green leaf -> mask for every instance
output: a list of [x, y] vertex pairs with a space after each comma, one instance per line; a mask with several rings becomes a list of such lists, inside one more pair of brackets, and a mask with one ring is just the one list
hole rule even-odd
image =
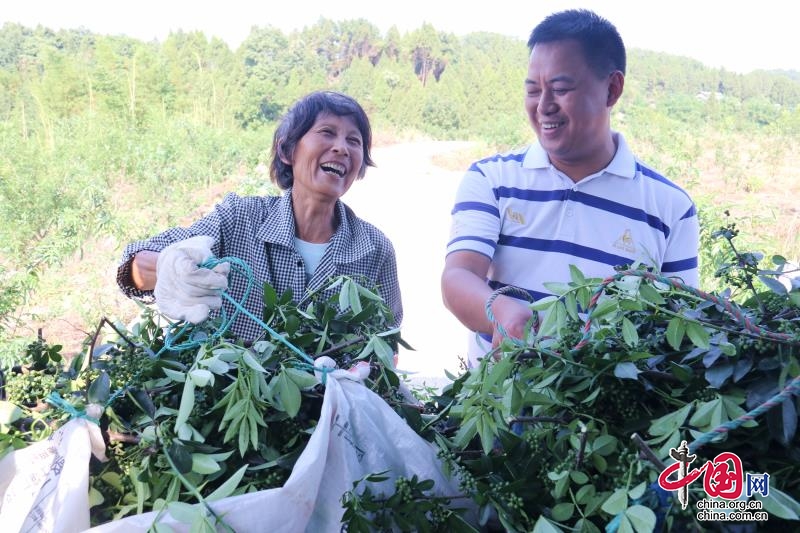
[[549, 309], [553, 304], [559, 301], [558, 297], [554, 296], [547, 296], [542, 298], [531, 304], [530, 303], [530, 308], [535, 311], [540, 311]]
[[22, 410], [16, 405], [7, 401], [0, 401], [0, 424], [5, 425], [11, 424], [22, 417]]
[[611, 435], [599, 435], [591, 444], [591, 451], [602, 456], [609, 456], [617, 450], [619, 442], [617, 438]]
[[87, 398], [88, 402], [103, 405], [107, 402], [110, 396], [110, 376], [103, 370], [96, 379], [92, 381], [88, 391]]
[[554, 524], [542, 515], [540, 515], [535, 524], [532, 533], [563, 533], [563, 530]]
[[192, 464], [191, 471], [203, 475], [215, 473], [221, 469], [217, 461], [207, 454], [202, 454], [196, 453], [192, 455]]
[[394, 352], [388, 343], [380, 337], [373, 337], [373, 348], [375, 353], [383, 365], [388, 368], [394, 368]]
[[657, 521], [655, 513], [648, 507], [641, 505], [634, 505], [625, 510], [625, 516], [629, 519], [632, 526], [636, 533], [649, 533], [654, 531]]
[[273, 286], [267, 283], [263, 283], [263, 317], [265, 320], [269, 320], [273, 313], [277, 302], [277, 294]]
[[347, 289], [349, 293], [348, 297], [349, 303], [352, 309], [354, 314], [358, 314], [362, 311], [362, 307], [356, 282], [351, 282], [347, 285]]
[[769, 494], [766, 498], [759, 494], [755, 494], [755, 498], [763, 502], [763, 509], [771, 515], [788, 520], [800, 520], [800, 503], [787, 494], [771, 486], [769, 488]]
[[210, 382], [213, 386], [214, 376], [209, 370], [203, 369], [195, 369], [190, 371], [188, 375], [194, 384], [198, 387], [206, 387]]
[[195, 518], [200, 511], [196, 505], [176, 501], [167, 503], [167, 509], [170, 515], [177, 521], [186, 524], [190, 524]]
[[477, 433], [477, 425], [478, 421], [476, 417], [470, 417], [463, 422], [455, 436], [453, 438], [453, 443], [456, 448], [461, 449], [465, 448]]
[[699, 348], [706, 349], [710, 348], [710, 338], [708, 333], [702, 325], [694, 322], [688, 322], [686, 325], [686, 333], [694, 345]]
[[572, 282], [577, 285], [586, 285], [586, 279], [582, 272], [574, 265], [570, 263], [569, 267], [570, 273], [570, 277]]
[[639, 288], [639, 293], [643, 299], [651, 303], [655, 304], [659, 306], [663, 305], [667, 302], [660, 293], [652, 286], [646, 283], [642, 283]]
[[623, 512], [628, 507], [628, 502], [627, 491], [624, 489], [618, 489], [612, 493], [606, 501], [602, 504], [601, 509], [605, 512], [613, 516], [615, 516]]
[[185, 372], [181, 372], [177, 371], [164, 367], [165, 368], [161, 368], [168, 378], [175, 382], [182, 383], [186, 381], [186, 376]]
[[349, 280], [345, 280], [339, 293], [338, 303], [340, 312], [344, 313], [350, 307], [349, 294], [350, 296], [349, 286], [352, 282]]
[[711, 418], [712, 414], [718, 407], [722, 400], [719, 398], [699, 404], [695, 412], [688, 423], [691, 425], [702, 429], [710, 425]]
[[555, 521], [559, 522], [563, 522], [571, 518], [574, 512], [574, 504], [570, 503], [559, 503], [552, 508], [552, 517]]
[[572, 290], [572, 287], [568, 283], [558, 282], [551, 282], [544, 282], [542, 285], [550, 292], [555, 295], [556, 295], [556, 299], [561, 296]]
[[591, 310], [591, 318], [595, 320], [614, 312], [618, 310], [619, 305], [617, 300], [613, 298], [607, 298], [605, 299], [601, 299], [593, 310]]
[[281, 372], [277, 379], [276, 388], [281, 404], [288, 415], [292, 417], [296, 416], [299, 411], [301, 403], [301, 395], [298, 386], [285, 375], [285, 373]]
[[615, 376], [621, 379], [630, 379], [637, 380], [639, 373], [639, 371], [635, 364], [631, 362], [622, 362], [615, 365], [614, 372]]
[[220, 375], [225, 373], [230, 370], [230, 365], [226, 362], [216, 356], [214, 356], [199, 361], [198, 364], [206, 368], [215, 374]]
[[688, 416], [693, 406], [693, 403], [688, 403], [677, 411], [668, 414], [653, 420], [652, 421], [649, 429], [649, 433], [654, 436], [666, 436], [670, 435], [674, 432], [678, 431]]
[[319, 380], [312, 374], [306, 371], [288, 367], [283, 371], [291, 381], [297, 385], [301, 390], [312, 388], [318, 384]]
[[675, 317], [669, 321], [666, 332], [666, 337], [669, 344], [675, 351], [680, 350], [680, 346], [684, 336], [686, 328], [684, 319]]
[[262, 366], [253, 356], [249, 350], [245, 350], [241, 352], [241, 357], [244, 363], [250, 368], [258, 372], [265, 373], [267, 372]]
[[206, 497], [206, 501], [210, 502], [220, 500], [228, 497], [235, 491], [248, 468], [248, 464], [245, 464], [231, 476], [221, 485], [209, 495]]
[[567, 312], [570, 318], [575, 321], [580, 321], [579, 311], [577, 299], [574, 290], [566, 294], [564, 303]]
[[636, 327], [628, 318], [624, 317], [622, 319], [622, 329], [623, 339], [627, 345], [632, 348], [638, 345], [639, 341], [639, 336]]
[[175, 423], [176, 428], [186, 423], [191, 412], [194, 406], [195, 398], [194, 394], [195, 388], [194, 382], [188, 379], [184, 384], [184, 385], [179, 408]]
[[192, 457], [185, 447], [176, 441], [173, 441], [170, 445], [167, 451], [168, 454], [180, 474], [186, 474], [190, 472], [192, 468]]

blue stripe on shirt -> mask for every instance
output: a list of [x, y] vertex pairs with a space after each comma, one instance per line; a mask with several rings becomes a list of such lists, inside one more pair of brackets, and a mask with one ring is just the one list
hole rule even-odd
[[504, 198], [512, 198], [530, 201], [537, 201], [541, 202], [550, 201], [563, 201], [567, 199], [571, 189], [553, 190], [535, 190], [501, 186], [493, 189], [494, 194], [497, 199]]
[[447, 245], [448, 247], [455, 243], [460, 241], [467, 240], [479, 242], [485, 244], [489, 246], [494, 250], [496, 249], [498, 243], [491, 240], [476, 236], [460, 236], [450, 241]]
[[574, 191], [570, 196], [570, 199], [601, 210], [619, 215], [634, 220], [646, 222], [651, 227], [660, 231], [668, 238], [670, 233], [670, 227], [659, 218], [649, 214], [644, 210], [632, 207], [616, 202], [578, 191]]
[[561, 240], [552, 240], [510, 236], [501, 234], [498, 240], [498, 244], [532, 250], [562, 253], [605, 264], [612, 266], [622, 266], [631, 264], [633, 260], [627, 257], [617, 255], [609, 253], [596, 249]]
[[494, 206], [480, 202], [461, 202], [456, 203], [451, 213], [451, 215], [461, 211], [482, 211], [500, 218], [500, 213], [496, 206]]
[[512, 187], [498, 187], [493, 189], [496, 198], [513, 198], [522, 200], [539, 202], [572, 200], [597, 209], [634, 220], [643, 222], [660, 231], [668, 238], [670, 233], [670, 227], [659, 218], [649, 214], [643, 210], [582, 192], [565, 189], [548, 191], [523, 189]]
[[679, 272], [694, 269], [698, 267], [698, 261], [697, 257], [694, 257], [686, 259], [663, 263], [661, 267], [661, 272], [666, 273]]

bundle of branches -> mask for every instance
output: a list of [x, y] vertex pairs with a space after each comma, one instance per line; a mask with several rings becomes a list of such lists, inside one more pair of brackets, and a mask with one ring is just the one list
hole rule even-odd
[[[507, 338], [475, 368], [462, 374], [428, 405], [436, 412], [419, 430], [441, 444], [443, 455], [461, 479], [461, 488], [482, 508], [482, 525], [490, 530], [521, 531], [708, 531], [721, 523], [698, 520], [698, 499], [728, 497], [737, 489], [744, 500], [746, 474], [769, 474], [769, 489], [751, 494], [765, 514], [749, 516], [751, 529], [798, 527], [784, 521], [800, 519], [800, 440], [797, 429], [800, 382], [800, 313], [797, 290], [777, 280], [786, 276], [786, 260], [776, 256], [774, 270], [759, 270], [756, 255], [737, 263], [742, 287], [763, 286], [740, 307], [726, 295], [707, 294], [639, 267], [621, 271], [606, 280], [586, 278], [573, 267], [569, 283], [548, 285], [554, 295], [531, 304], [539, 320], [531, 324], [527, 339]], [[657, 483], [684, 440], [696, 458], [690, 468], [702, 469], [702, 478], [686, 487], [689, 506], [679, 505], [672, 494]], [[738, 486], [733, 482], [735, 473], [715, 459], [723, 452], [741, 458]]]
[[[359, 361], [369, 361], [371, 372], [365, 384], [394, 406], [408, 400], [399, 391], [400, 381], [392, 361], [398, 345], [403, 343], [391, 312], [374, 290], [346, 277], [333, 281], [339, 295], [328, 300], [314, 297], [301, 308], [292, 302], [291, 294], [276, 295], [273, 289], [265, 285], [263, 321], [268, 327], [263, 340], [244, 344], [222, 333], [220, 318], [195, 326], [169, 324], [151, 310], [145, 307], [139, 321], [129, 328], [102, 319], [96, 333], [87, 341], [85, 353], [63, 368], [59, 345], [49, 346], [42, 340], [29, 346], [25, 363], [5, 371], [4, 398], [15, 405], [2, 422], [0, 438], [3, 453], [41, 439], [92, 403], [104, 406], [99, 422], [107, 444], [107, 463], [93, 459], [90, 466], [91, 518], [95, 525], [136, 513], [164, 509], [172, 502], [194, 503], [283, 485], [317, 424], [324, 391], [310, 361], [325, 354], [344, 369]], [[194, 519], [214, 530], [216, 517], [195, 513]]]
[[[548, 285], [554, 296], [531, 304], [538, 318], [524, 339], [507, 338], [475, 368], [462, 371], [442, 390], [414, 391], [422, 402], [410, 401], [391, 359], [401, 339], [387, 308], [374, 292], [349, 279], [338, 279], [339, 297], [326, 301], [316, 299], [301, 309], [266, 286], [264, 320], [287, 344], [272, 336], [248, 346], [219, 334], [220, 324], [212, 322], [182, 330], [176, 346], [166, 343], [165, 330], [149, 309], [131, 329], [104, 321], [87, 344], [85, 355], [62, 367], [58, 348], [40, 341], [31, 345], [24, 365], [6, 373], [5, 393], [18, 407], [5, 409], [0, 424], [0, 453], [42, 438], [72, 416], [43, 402], [54, 389], [78, 412], [91, 402], [105, 406], [99, 422], [108, 443], [110, 462], [91, 464], [92, 521], [98, 523], [149, 510], [181, 510], [174, 502], [193, 503], [282, 485], [313, 431], [321, 407], [322, 387], [296, 349], [315, 357], [328, 354], [343, 368], [358, 360], [369, 360], [372, 370], [366, 384], [389, 402], [416, 432], [439, 446], [442, 461], [460, 482], [460, 489], [480, 510], [476, 525], [454, 519], [446, 498], [431, 496], [431, 480], [398, 478], [393, 495], [375, 490], [384, 473], [377, 472], [354, 483], [353, 490], [342, 496], [344, 528], [349, 531], [637, 531], [703, 531], [724, 526], [697, 518], [697, 503], [730, 490], [732, 474], [769, 474], [769, 483], [750, 495], [770, 518], [752, 523], [753, 529], [794, 529], [800, 516], [800, 449], [796, 395], [800, 386], [800, 292], [786, 278], [787, 262], [776, 256], [774, 270], [760, 269], [758, 254], [736, 254], [719, 271], [736, 291], [751, 291], [740, 305], [730, 293], [708, 294], [634, 265], [605, 280], [588, 278], [575, 268], [568, 283]], [[674, 461], [671, 455], [685, 440], [705, 481], [688, 484], [681, 504], [657, 482]], [[741, 460], [739, 473], [719, 470], [721, 454]], [[186, 517], [210, 529], [218, 525], [206, 515]]]

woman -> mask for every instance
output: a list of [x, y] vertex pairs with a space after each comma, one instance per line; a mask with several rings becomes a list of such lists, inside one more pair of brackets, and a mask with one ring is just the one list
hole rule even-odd
[[[251, 266], [257, 285], [243, 304], [251, 313], [261, 317], [263, 307], [261, 283], [269, 283], [279, 295], [290, 289], [299, 305], [313, 292], [319, 293], [333, 277], [344, 275], [373, 284], [393, 313], [397, 326], [402, 320], [402, 306], [393, 245], [381, 231], [359, 218], [340, 200], [355, 180], [365, 175], [367, 166], [375, 166], [371, 158], [371, 127], [363, 108], [352, 98], [336, 92], [318, 91], [303, 97], [292, 106], [276, 129], [272, 143], [270, 174], [273, 182], [285, 192], [281, 196], [241, 197], [230, 192], [213, 211], [187, 228], [172, 228], [147, 240], [135, 242], [126, 247], [117, 275], [118, 284], [126, 295], [149, 303], [155, 300], [163, 313], [174, 319], [197, 323], [206, 319], [210, 311], [231, 303], [221, 301], [219, 290], [224, 288], [233, 299], [241, 302], [248, 281], [234, 274], [228, 283], [228, 264], [222, 264], [212, 270], [196, 266], [211, 257], [237, 257]], [[240, 315], [232, 326], [231, 332], [246, 341], [263, 336], [264, 330], [249, 318]], [[323, 299], [331, 296], [322, 291]]]

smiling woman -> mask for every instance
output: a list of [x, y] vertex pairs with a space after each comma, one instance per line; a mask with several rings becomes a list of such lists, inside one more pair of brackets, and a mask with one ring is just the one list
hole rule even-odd
[[[305, 96], [292, 106], [276, 128], [272, 144], [271, 179], [284, 191], [281, 196], [243, 197], [230, 193], [210, 213], [187, 228], [171, 228], [149, 239], [132, 243], [126, 247], [117, 274], [118, 284], [127, 296], [149, 303], [156, 302], [161, 312], [173, 319], [197, 323], [217, 314], [224, 304], [219, 291], [225, 288], [231, 297], [256, 316], [260, 316], [263, 308], [263, 291], [247, 291], [246, 280], [227, 277], [226, 263], [211, 269], [197, 266], [214, 257], [236, 257], [249, 265], [258, 284], [270, 284], [279, 295], [290, 292], [299, 306], [314, 295], [324, 299], [330, 297], [325, 288], [333, 277], [348, 276], [379, 293], [393, 313], [396, 327], [402, 321], [402, 308], [394, 248], [384, 233], [358, 217], [340, 199], [356, 179], [365, 176], [367, 166], [374, 166], [370, 153], [372, 137], [370, 123], [362, 107], [349, 96], [331, 91], [318, 91]], [[262, 327], [242, 315], [232, 325], [231, 332], [243, 340], [255, 340], [264, 334]], [[232, 307], [225, 310], [230, 317], [235, 313]]]

